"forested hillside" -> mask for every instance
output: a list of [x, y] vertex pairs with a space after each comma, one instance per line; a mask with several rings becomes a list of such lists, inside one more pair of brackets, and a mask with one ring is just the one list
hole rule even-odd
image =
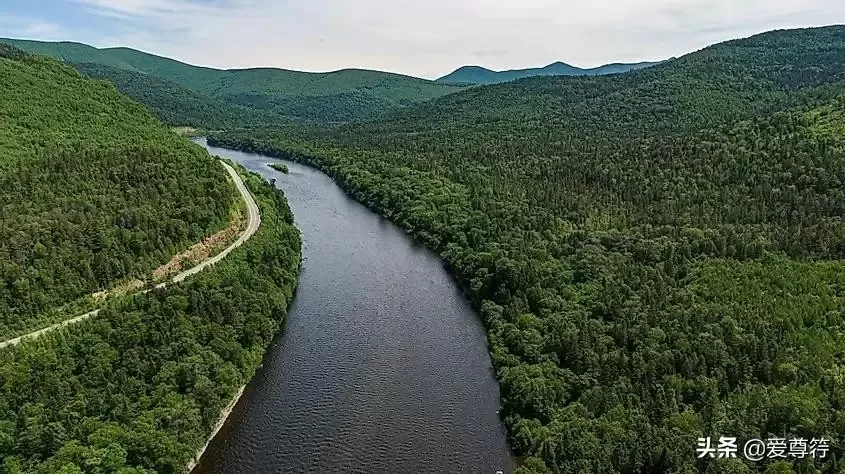
[[[341, 122], [370, 119], [381, 116], [391, 110], [459, 91], [461, 87], [439, 84], [432, 81], [384, 72], [352, 69], [326, 73], [311, 73], [269, 68], [233, 70], [220, 70], [195, 66], [127, 48], [113, 48], [99, 49], [76, 43], [61, 42], [57, 43], [8, 39], [0, 39], [21, 49], [58, 58], [66, 62], [104, 65], [171, 81], [199, 94], [240, 106], [249, 107], [270, 114], [318, 122]], [[122, 76], [123, 81], [133, 79], [132, 85], [124, 83], [124, 88], [135, 90], [144, 87], [133, 80], [145, 81], [144, 76]], [[145, 104], [155, 109], [164, 99], [160, 97], [144, 96]]]
[[[433, 101], [373, 124], [226, 133], [212, 138], [209, 143], [290, 158], [322, 167], [353, 195], [437, 250], [470, 294], [485, 322], [513, 445], [524, 461], [519, 472], [839, 472], [845, 423], [844, 365], [845, 211], [845, 26], [775, 32], [720, 44], [658, 66], [622, 75], [590, 78], [538, 78], [470, 90]], [[748, 462], [740, 459], [695, 459], [696, 440], [704, 436], [833, 438], [829, 457]]]
[[186, 281], [163, 289], [112, 302], [95, 318], [13, 348], [0, 351], [0, 473], [183, 473], [188, 462], [207, 440], [222, 411], [240, 387], [251, 378], [262, 359], [263, 352], [281, 326], [296, 287], [300, 241], [284, 196], [260, 177], [251, 176], [244, 179], [259, 205], [262, 219], [257, 233], [216, 265]]
[[[784, 30], [713, 45], [698, 52], [630, 73], [598, 77], [542, 77], [472, 89], [429, 102], [406, 112], [400, 112], [376, 126], [374, 131], [421, 132], [484, 124], [479, 133], [505, 133], [506, 137], [555, 133], [562, 129], [569, 134], [624, 138], [693, 131], [805, 103], [819, 96], [832, 97], [845, 77], [845, 58], [840, 47], [843, 40], [840, 27], [808, 30]], [[454, 140], [465, 140], [468, 134], [460, 133]]]
[[0, 339], [40, 326], [48, 312], [64, 304], [106, 288], [128, 278], [140, 277], [169, 260], [171, 256], [227, 225], [237, 195], [224, 170], [200, 148], [171, 133], [142, 106], [123, 97], [109, 84], [88, 80], [69, 67], [49, 58], [34, 56], [0, 45], [0, 173]]
[[80, 72], [92, 78], [105, 80], [114, 84], [121, 93], [148, 107], [152, 113], [165, 123], [172, 126], [188, 126], [207, 129], [219, 129], [240, 126], [265, 124], [285, 121], [282, 117], [248, 108], [238, 106], [200, 94], [171, 81], [146, 74], [109, 66], [87, 63], [70, 64]]

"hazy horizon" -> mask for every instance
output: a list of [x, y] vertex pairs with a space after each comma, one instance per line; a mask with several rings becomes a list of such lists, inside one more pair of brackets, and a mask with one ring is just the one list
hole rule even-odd
[[574, 64], [564, 61], [556, 61], [546, 64], [530, 65], [523, 67], [513, 67], [501, 69], [494, 69], [481, 64], [464, 64], [444, 72], [437, 77], [427, 78], [416, 76], [399, 71], [391, 71], [371, 69], [360, 67], [349, 67], [330, 70], [312, 71], [300, 70], [282, 66], [267, 66], [261, 65], [232, 68], [219, 67], [192, 63], [176, 57], [172, 57], [162, 54], [133, 47], [129, 45], [99, 46], [77, 41], [57, 39], [53, 40], [45, 40], [37, 38], [0, 36], [0, 39], [30, 41], [52, 43], [70, 43], [94, 47], [101, 50], [118, 49], [125, 48], [160, 57], [177, 61], [191, 66], [223, 70], [272, 69], [276, 69], [315, 74], [323, 74], [337, 72], [345, 70], [361, 70], [374, 71], [432, 80], [444, 77], [462, 68], [471, 67], [481, 67], [496, 73], [500, 73], [533, 69], [541, 69], [557, 63], [565, 63], [571, 66], [587, 70], [612, 64], [636, 64], [644, 62], [659, 62], [671, 59], [667, 58], [639, 61], [614, 61], [593, 66], [585, 66]]
[[845, 3], [832, 0], [750, 0], [739, 6], [731, 0], [647, 0], [634, 3], [624, 0], [599, 0], [563, 6], [553, 0], [525, 0], [517, 6], [501, 0], [432, 1], [424, 5], [404, 0], [376, 0], [308, 2], [304, 0], [113, 0], [10, 0], [0, 8], [0, 36], [47, 41], [71, 41], [98, 47], [128, 47], [194, 65], [224, 69], [268, 67], [309, 72], [327, 72], [345, 69], [377, 70], [436, 80], [463, 66], [480, 66], [496, 71], [542, 67], [559, 61], [585, 69], [607, 64], [662, 60], [696, 51], [711, 44], [776, 29], [822, 26], [845, 22]]

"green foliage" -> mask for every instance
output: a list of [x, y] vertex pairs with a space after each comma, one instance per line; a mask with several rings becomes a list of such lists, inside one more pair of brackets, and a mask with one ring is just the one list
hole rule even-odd
[[51, 59], [27, 55], [4, 46], [0, 51], [0, 82], [5, 86], [0, 101], [0, 229], [0, 339], [33, 328], [45, 312], [129, 278], [142, 276], [191, 244], [225, 226], [236, 194], [223, 169], [201, 148], [182, 139], [156, 121], [148, 111], [118, 94], [111, 85], [87, 80], [72, 69]]
[[180, 284], [111, 303], [97, 317], [0, 353], [0, 472], [179, 473], [207, 439], [220, 414], [239, 387], [252, 378], [266, 348], [282, 324], [298, 278], [300, 239], [283, 195], [259, 177], [249, 176], [246, 180], [260, 207], [262, 225], [253, 237], [218, 264]]
[[269, 166], [273, 169], [280, 172], [287, 173], [289, 172], [288, 166], [282, 163], [272, 163], [267, 166]]
[[[823, 28], [779, 31], [714, 45], [692, 54], [630, 73], [595, 77], [540, 77], [472, 89], [435, 100], [405, 112], [399, 112], [373, 127], [381, 132], [440, 134], [445, 135], [459, 127], [483, 125], [483, 129], [473, 130], [473, 138], [519, 138], [519, 143], [538, 143], [545, 137], [554, 141], [571, 139], [569, 135], [585, 139], [609, 140], [683, 132], [687, 133], [766, 113], [791, 105], [800, 105], [819, 95], [826, 96], [830, 85], [845, 80], [844, 32], [841, 26]], [[462, 132], [452, 139], [465, 140], [471, 138]]]
[[92, 78], [105, 80], [114, 84], [118, 91], [147, 106], [153, 114], [168, 125], [177, 126], [189, 126], [213, 129], [229, 128], [236, 125], [254, 125], [282, 121], [280, 117], [243, 107], [236, 106], [229, 103], [200, 94], [171, 81], [150, 75], [109, 66], [88, 63], [72, 64], [75, 69]]
[[[327, 73], [309, 73], [279, 69], [262, 68], [237, 70], [220, 70], [189, 65], [173, 60], [126, 48], [98, 49], [75, 43], [54, 43], [7, 39], [0, 39], [26, 51], [52, 56], [73, 63], [91, 63], [148, 75], [172, 82], [199, 94], [228, 103], [260, 110], [267, 116], [278, 115], [319, 122], [341, 122], [368, 119], [384, 115], [387, 111], [459, 91], [460, 87], [438, 84], [432, 81], [384, 72], [350, 69]], [[144, 103], [154, 109], [172, 103], [174, 93], [198, 103], [189, 108], [207, 109], [209, 100], [174, 91], [172, 86], [155, 85], [164, 97], [145, 96]], [[138, 75], [124, 75], [122, 89], [139, 92], [150, 80]]]
[[[438, 251], [481, 311], [501, 389], [504, 413], [515, 451], [527, 459], [520, 472], [784, 472], [782, 463], [696, 460], [694, 448], [699, 436], [837, 438], [845, 429], [843, 384], [845, 252], [843, 172], [845, 157], [844, 115], [845, 27], [774, 32], [718, 45], [645, 70], [598, 78], [539, 78], [474, 89], [425, 104], [377, 123], [317, 128], [288, 127], [217, 134], [208, 143], [287, 158], [321, 167], [352, 195]], [[837, 440], [830, 459], [801, 461], [801, 472], [833, 471], [844, 450]]]
[[840, 97], [840, 103], [815, 108], [808, 111], [803, 118], [808, 121], [808, 125], [814, 134], [820, 136], [835, 139], [845, 136], [845, 108], [841, 103]]
[[327, 73], [305, 73], [275, 69], [247, 69], [227, 72], [228, 76], [221, 80], [226, 87], [213, 95], [236, 104], [316, 122], [343, 122], [369, 119], [381, 116], [389, 111], [462, 90], [457, 87], [436, 84], [431, 81], [383, 72], [350, 69]]

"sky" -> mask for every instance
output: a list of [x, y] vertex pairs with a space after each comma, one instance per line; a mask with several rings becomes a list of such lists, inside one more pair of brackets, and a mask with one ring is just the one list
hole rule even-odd
[[775, 29], [845, 23], [845, 1], [841, 0], [0, 0], [0, 37], [76, 41], [99, 47], [126, 46], [194, 64], [221, 68], [272, 67], [321, 72], [353, 67], [388, 71], [428, 78], [438, 78], [463, 65], [479, 65], [497, 70], [543, 66], [558, 60], [586, 68], [608, 63], [664, 59], [688, 53], [717, 42]]

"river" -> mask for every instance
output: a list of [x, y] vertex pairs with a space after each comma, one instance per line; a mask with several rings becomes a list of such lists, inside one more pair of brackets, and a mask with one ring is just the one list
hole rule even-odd
[[288, 175], [267, 167], [277, 159], [207, 146], [204, 140], [197, 140], [213, 154], [231, 159], [275, 182], [286, 195], [303, 238], [303, 264], [297, 293], [282, 332], [268, 349], [264, 362], [225, 424], [209, 446], [193, 473], [481, 473], [510, 472], [514, 467], [504, 427], [497, 414], [500, 403], [498, 389], [487, 348], [483, 325], [436, 255], [414, 241], [400, 229], [347, 196], [325, 173], [287, 160]]

